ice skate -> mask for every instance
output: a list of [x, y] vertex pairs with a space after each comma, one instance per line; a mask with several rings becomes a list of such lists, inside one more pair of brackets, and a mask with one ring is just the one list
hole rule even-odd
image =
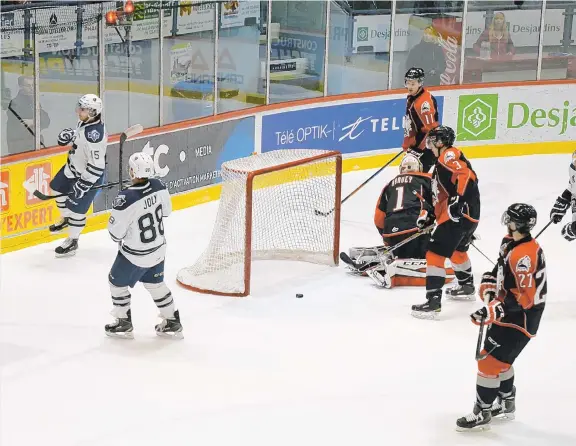
[[78, 248], [78, 239], [66, 238], [64, 242], [59, 246], [55, 250], [55, 255], [59, 258], [63, 257], [67, 257], [75, 255]]
[[161, 323], [155, 326], [156, 334], [161, 337], [170, 338], [183, 339], [183, 328], [180, 322], [179, 314], [179, 310], [175, 310], [173, 318], [167, 319], [162, 316], [161, 315], [162, 319]]
[[441, 311], [441, 290], [437, 290], [439, 291], [427, 292], [426, 298], [428, 300], [424, 304], [416, 305], [412, 305], [412, 316], [422, 319], [437, 319]]
[[490, 422], [492, 417], [490, 408], [483, 409], [476, 403], [471, 413], [465, 416], [458, 419], [456, 423], [456, 430], [460, 432], [473, 431], [481, 431], [490, 429]]
[[461, 284], [459, 283], [450, 288], [446, 290], [446, 295], [449, 299], [456, 300], [475, 300], [475, 289], [472, 278]]
[[498, 419], [505, 420], [515, 420], [515, 396], [516, 390], [514, 386], [512, 391], [509, 395], [505, 396], [499, 395], [496, 400], [495, 400], [491, 409], [491, 416]]
[[114, 323], [105, 325], [105, 332], [107, 336], [124, 339], [133, 339], [133, 327], [131, 319], [131, 310], [128, 310], [126, 318], [117, 318]]
[[52, 233], [58, 233], [69, 226], [68, 218], [64, 217], [59, 221], [49, 226], [49, 231]]

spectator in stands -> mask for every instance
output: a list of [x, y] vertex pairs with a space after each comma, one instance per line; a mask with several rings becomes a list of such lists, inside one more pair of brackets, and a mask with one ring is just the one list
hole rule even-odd
[[424, 32], [421, 41], [409, 51], [406, 63], [406, 70], [415, 66], [423, 68], [426, 75], [425, 79], [426, 85], [431, 86], [440, 85], [440, 75], [446, 70], [446, 61], [443, 49], [439, 46], [437, 32], [431, 25], [423, 30]]
[[[34, 99], [34, 83], [33, 78], [26, 76], [22, 76], [18, 77], [19, 92], [10, 102], [7, 108], [7, 123], [6, 134], [7, 138], [8, 154], [18, 153], [35, 150], [34, 136], [35, 132], [34, 117], [35, 106]], [[49, 115], [42, 108], [40, 111], [40, 129], [42, 130], [48, 127], [50, 123]]]
[[491, 58], [496, 58], [504, 56], [510, 56], [515, 54], [515, 49], [508, 30], [505, 15], [501, 12], [495, 13], [490, 27], [483, 32], [479, 37], [477, 41], [473, 46], [474, 51], [478, 54], [482, 54], [482, 43], [488, 43]]

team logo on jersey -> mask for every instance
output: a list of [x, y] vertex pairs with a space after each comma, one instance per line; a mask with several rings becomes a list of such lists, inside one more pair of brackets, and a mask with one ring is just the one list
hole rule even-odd
[[0, 174], [0, 212], [5, 212], [9, 210], [10, 201], [9, 196], [9, 171], [2, 171]]
[[95, 142], [99, 139], [100, 135], [100, 133], [96, 130], [94, 129], [86, 133], [86, 138], [92, 142]]
[[429, 102], [427, 101], [426, 101], [422, 103], [421, 108], [421, 113], [426, 113], [431, 111], [431, 106]]
[[444, 160], [446, 163], [455, 159], [456, 156], [454, 152], [452, 151], [446, 151], [444, 155]]
[[531, 261], [530, 256], [526, 255], [521, 258], [518, 261], [515, 268], [517, 272], [526, 272], [530, 271], [531, 267]]
[[42, 201], [33, 195], [34, 189], [48, 195], [50, 193], [49, 180], [51, 177], [51, 163], [47, 162], [45, 163], [37, 164], [33, 164], [26, 167], [25, 175], [26, 181], [26, 205], [34, 205]]
[[113, 207], [116, 208], [123, 206], [126, 203], [126, 199], [125, 195], [119, 195], [114, 199], [113, 203]]

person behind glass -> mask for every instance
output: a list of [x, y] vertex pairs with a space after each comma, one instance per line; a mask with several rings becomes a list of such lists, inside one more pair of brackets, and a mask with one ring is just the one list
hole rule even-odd
[[510, 36], [504, 14], [499, 12], [494, 15], [492, 22], [489, 28], [485, 29], [473, 46], [474, 51], [478, 54], [482, 56], [483, 43], [489, 45], [490, 58], [496, 58], [504, 56], [511, 56], [515, 54], [515, 48]]
[[423, 172], [429, 172], [430, 168], [435, 165], [436, 159], [430, 150], [426, 150], [426, 137], [429, 131], [439, 126], [438, 117], [437, 102], [434, 96], [424, 89], [423, 84], [425, 74], [423, 69], [413, 67], [408, 70], [405, 75], [405, 85], [408, 91], [406, 107], [406, 114], [403, 120], [404, 136], [402, 147], [405, 152], [409, 152], [418, 157], [423, 168]]
[[446, 70], [446, 61], [444, 52], [438, 43], [438, 35], [435, 29], [431, 25], [424, 30], [421, 41], [410, 50], [406, 64], [407, 68], [419, 65], [424, 69], [427, 81], [427, 85], [440, 85], [440, 75]]
[[[34, 114], [35, 110], [34, 93], [34, 82], [32, 77], [24, 76], [18, 77], [19, 92], [10, 102], [7, 109], [7, 125], [6, 129], [8, 152], [10, 154], [18, 153], [35, 150], [35, 135]], [[40, 129], [42, 130], [48, 127], [50, 123], [49, 117], [46, 111], [40, 108]]]

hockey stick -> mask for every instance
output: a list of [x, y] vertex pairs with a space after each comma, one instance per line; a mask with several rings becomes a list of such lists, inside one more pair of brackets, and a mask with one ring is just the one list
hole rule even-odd
[[476, 350], [475, 358], [477, 361], [486, 359], [496, 348], [500, 347], [500, 344], [497, 344], [493, 339], [489, 338], [490, 341], [493, 345], [491, 349], [484, 354], [481, 353], [482, 349], [482, 343], [484, 336], [484, 332], [485, 322], [486, 316], [482, 316], [481, 320], [480, 325], [477, 343]]
[[[422, 235], [429, 232], [433, 229], [434, 225], [429, 225], [410, 236], [393, 246], [389, 248], [382, 251], [379, 255], [381, 257], [386, 255], [392, 252], [398, 248], [408, 243]], [[351, 259], [345, 252], [340, 252], [340, 258], [343, 262], [361, 272], [366, 272], [377, 268], [381, 266], [381, 262], [373, 266], [367, 266], [371, 264], [360, 264]]]
[[471, 245], [473, 247], [484, 257], [493, 265], [495, 265], [497, 264], [493, 261], [482, 251], [472, 242]]
[[[345, 202], [362, 188], [375, 177], [393, 162], [397, 158], [405, 152], [402, 150], [391, 159], [383, 166], [366, 180], [361, 184], [341, 201], [341, 205]], [[317, 209], [314, 211], [316, 215], [325, 217], [330, 215], [336, 210], [333, 207], [330, 211], [324, 212]]]
[[480, 323], [479, 332], [478, 336], [476, 349], [475, 358], [477, 361], [486, 358], [483, 358], [481, 353], [483, 337], [484, 337], [484, 329], [486, 316], [482, 316]]
[[[24, 121], [16, 111], [12, 108], [11, 104], [10, 103], [7, 109], [7, 110], [13, 113], [14, 115], [20, 122], [28, 131], [31, 135], [35, 137], [35, 133], [34, 132]], [[42, 148], [46, 148], [46, 147], [42, 140], [40, 140], [40, 144]]]
[[124, 144], [127, 139], [140, 133], [144, 130], [141, 124], [135, 124], [127, 129], [120, 135], [119, 146], [119, 180], [117, 184], [120, 184], [120, 190], [124, 189], [123, 188], [123, 179], [122, 181], [123, 173], [123, 150]]
[[553, 222], [553, 220], [550, 220], [544, 227], [534, 238], [537, 239]]
[[[25, 182], [24, 188], [30, 192], [39, 199], [44, 201], [53, 199], [66, 196], [69, 196], [75, 192], [71, 191], [67, 193], [63, 193], [54, 195], [47, 195], [37, 190], [33, 191], [27, 188]], [[109, 183], [102, 185], [96, 186], [89, 189], [90, 190], [96, 190], [103, 189], [115, 186], [119, 184], [119, 182], [112, 182], [114, 183]]]

